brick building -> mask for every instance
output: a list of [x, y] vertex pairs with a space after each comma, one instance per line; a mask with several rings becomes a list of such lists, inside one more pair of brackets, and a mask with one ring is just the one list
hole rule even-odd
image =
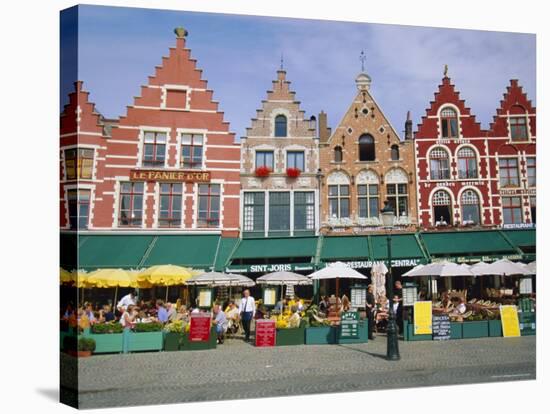
[[407, 118], [405, 139], [401, 140], [398, 134], [388, 120], [370, 92], [371, 78], [365, 73], [360, 73], [356, 80], [357, 92], [350, 106], [334, 131], [330, 132], [326, 126], [326, 113], [319, 114], [320, 158], [320, 167], [323, 174], [321, 197], [321, 224], [324, 233], [357, 233], [379, 229], [381, 224], [379, 213], [385, 200], [389, 201], [396, 214], [396, 225], [406, 229], [413, 229], [416, 223], [416, 180], [412, 135], [412, 122]]
[[239, 229], [240, 147], [235, 141], [213, 95], [185, 44], [187, 31], [179, 27], [176, 31], [176, 45], [155, 69], [155, 73], [141, 89], [141, 95], [134, 98], [133, 104], [127, 107], [126, 115], [114, 120], [103, 119], [96, 111], [79, 81], [61, 117], [61, 228], [95, 231], [105, 230], [126, 231], [154, 230], [160, 232], [217, 233], [237, 236]]
[[241, 142], [241, 183], [242, 187], [241, 208], [242, 219], [241, 224], [243, 237], [253, 237], [314, 235], [318, 228], [318, 187], [317, 172], [319, 167], [318, 156], [318, 142], [315, 117], [306, 119], [286, 77], [286, 72], [281, 68], [277, 73], [277, 77], [256, 115]]
[[536, 172], [535, 161], [535, 110], [516, 81], [512, 81], [489, 130], [483, 130], [456, 90], [446, 73], [415, 134], [417, 169], [419, 222], [423, 228], [456, 228], [530, 225], [532, 216], [536, 214], [535, 181]]

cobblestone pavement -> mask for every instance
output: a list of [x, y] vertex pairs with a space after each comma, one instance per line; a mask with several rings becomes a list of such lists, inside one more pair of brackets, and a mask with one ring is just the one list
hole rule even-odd
[[[354, 391], [514, 380], [534, 380], [536, 374], [535, 351], [535, 337], [509, 338], [489, 338], [436, 342], [400, 342], [401, 361], [391, 362], [385, 360], [386, 337], [380, 336], [367, 344], [347, 345], [308, 345], [267, 348], [256, 348], [239, 340], [229, 340], [215, 350], [95, 356], [79, 360], [79, 403], [81, 408], [91, 408], [263, 397], [349, 391]], [[69, 363], [67, 355], [61, 354], [62, 363]]]

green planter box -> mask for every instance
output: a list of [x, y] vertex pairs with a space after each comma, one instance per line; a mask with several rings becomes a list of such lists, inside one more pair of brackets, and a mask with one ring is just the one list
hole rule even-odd
[[164, 346], [163, 351], [178, 351], [182, 349], [183, 345], [183, 339], [184, 335], [183, 333], [169, 332], [164, 332]]
[[518, 317], [520, 325], [520, 332], [521, 336], [536, 335], [536, 313], [532, 312], [518, 312]]
[[414, 324], [409, 322], [405, 320], [403, 323], [403, 337], [405, 341], [425, 341], [432, 340], [432, 335], [430, 334], [415, 335], [414, 332]]
[[336, 329], [330, 326], [325, 326], [321, 327], [309, 327], [305, 329], [305, 344], [315, 344], [319, 345], [326, 344], [336, 344]]
[[488, 322], [489, 326], [489, 337], [502, 337], [502, 325], [501, 320], [497, 319], [493, 320], [489, 320]]
[[[162, 330], [157, 332], [131, 332], [129, 340], [129, 352], [144, 351], [159, 351], [163, 349], [163, 334]], [[122, 342], [122, 333], [121, 336], [121, 344]]]
[[88, 338], [94, 339], [96, 343], [96, 348], [93, 354], [108, 353], [118, 353], [122, 352], [122, 346], [123, 342], [121, 333], [117, 333], [111, 334], [108, 333], [104, 334], [99, 334], [85, 333], [84, 336]]
[[305, 328], [290, 328], [286, 329], [276, 329], [276, 346], [297, 345], [303, 345], [305, 342]]
[[180, 350], [185, 351], [194, 350], [198, 350], [215, 349], [217, 345], [217, 337], [216, 328], [212, 327], [211, 329], [209, 341], [205, 342], [193, 342], [189, 341], [189, 337], [188, 334], [184, 334], [182, 340], [182, 345]]
[[451, 322], [451, 339], [462, 339], [462, 323], [460, 322]]
[[465, 338], [475, 338], [488, 337], [489, 333], [489, 327], [488, 321], [477, 321], [463, 322], [462, 337]]
[[348, 344], [363, 343], [367, 343], [368, 341], [368, 322], [365, 320], [359, 322], [359, 338], [351, 338], [341, 339], [340, 336], [340, 328], [338, 328], [337, 337], [337, 343], [340, 344]]

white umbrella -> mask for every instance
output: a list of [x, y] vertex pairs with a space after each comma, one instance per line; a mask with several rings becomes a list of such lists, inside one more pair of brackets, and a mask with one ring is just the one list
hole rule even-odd
[[458, 276], [474, 276], [468, 265], [459, 265], [455, 263], [446, 261], [436, 262], [428, 264], [420, 268], [416, 267], [410, 271], [405, 274], [410, 277], [431, 276], [451, 277]]
[[243, 275], [227, 273], [215, 272], [207, 272], [192, 277], [185, 282], [186, 284], [193, 285], [200, 285], [223, 286], [252, 286], [255, 284], [253, 280]]
[[479, 262], [471, 266], [470, 265], [470, 269], [475, 276], [478, 276], [485, 275], [484, 271], [486, 270], [489, 265], [490, 264], [482, 261]]
[[535, 275], [536, 273], [536, 261], [533, 261], [526, 265], [527, 270], [532, 274]]
[[373, 286], [373, 293], [376, 298], [386, 294], [385, 285], [385, 276], [388, 271], [388, 269], [384, 263], [385, 262], [376, 262], [373, 266], [371, 270], [371, 274], [372, 278], [371, 278]]
[[290, 272], [281, 271], [267, 274], [256, 279], [257, 284], [285, 285], [312, 285], [312, 280], [305, 276], [296, 273]]
[[527, 275], [531, 274], [531, 272], [518, 263], [513, 262], [507, 259], [501, 259], [497, 261], [490, 264], [484, 268], [480, 269], [480, 275], [498, 275], [502, 276], [521, 275]]
[[403, 277], [414, 276], [414, 273], [420, 269], [421, 269], [426, 265], [420, 264], [419, 264], [412, 269], [408, 271], [403, 274]]
[[338, 298], [339, 282], [339, 278], [358, 279], [366, 279], [368, 278], [347, 265], [342, 262], [335, 262], [327, 265], [326, 267], [311, 274], [307, 276], [313, 280], [332, 279], [336, 279], [336, 295]]

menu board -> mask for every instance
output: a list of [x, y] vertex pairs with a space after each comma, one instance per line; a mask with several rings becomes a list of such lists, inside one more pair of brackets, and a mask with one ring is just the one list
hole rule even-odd
[[275, 321], [268, 319], [259, 319], [255, 321], [256, 325], [255, 340], [255, 346], [260, 347], [271, 347], [275, 346], [276, 328]]
[[199, 291], [199, 304], [198, 306], [202, 308], [210, 308], [212, 304], [212, 290], [209, 288], [201, 288]]
[[189, 335], [189, 340], [192, 342], [205, 342], [210, 339], [211, 317], [209, 313], [199, 314], [191, 314], [190, 328]]
[[343, 312], [341, 316], [340, 329], [340, 339], [355, 339], [359, 338], [359, 312]]
[[449, 340], [451, 337], [451, 327], [450, 318], [448, 314], [444, 314], [440, 315], [432, 315], [432, 340]]
[[413, 306], [415, 301], [417, 300], [417, 290], [416, 286], [406, 286], [402, 288], [403, 296], [403, 300], [402, 305], [405, 306]]
[[517, 308], [515, 305], [501, 305], [500, 310], [502, 326], [503, 333], [503, 337], [520, 337], [520, 329]]
[[432, 301], [418, 301], [414, 303], [414, 334], [417, 335], [425, 334], [430, 335], [432, 334]]
[[350, 290], [351, 296], [351, 307], [358, 308], [362, 308], [366, 307], [366, 288], [356, 288], [352, 287]]
[[270, 287], [265, 287], [263, 293], [263, 304], [267, 306], [275, 306], [276, 304], [276, 288]]
[[532, 279], [530, 278], [521, 278], [519, 282], [519, 293], [522, 294], [531, 294], [533, 290], [532, 287]]

